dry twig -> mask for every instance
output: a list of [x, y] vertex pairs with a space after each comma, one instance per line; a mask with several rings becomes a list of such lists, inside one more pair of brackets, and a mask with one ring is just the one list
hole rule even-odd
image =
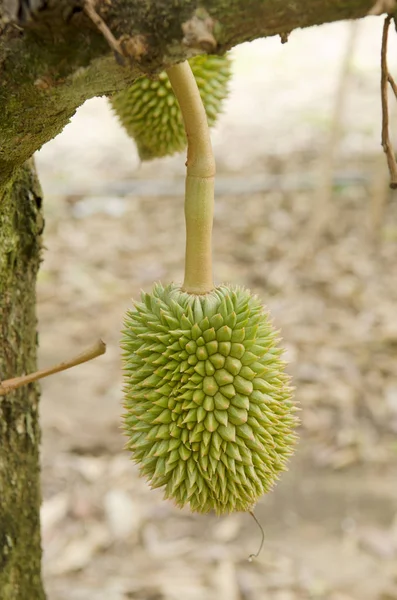
[[388, 87], [389, 82], [396, 96], [396, 86], [394, 81], [388, 70], [387, 59], [388, 32], [392, 16], [388, 15], [385, 19], [382, 36], [381, 57], [381, 95], [382, 117], [382, 146], [387, 158], [387, 162], [390, 174], [390, 186], [393, 190], [397, 188], [397, 164], [393, 148], [390, 140], [389, 129]]
[[397, 85], [394, 79], [390, 73], [388, 73], [388, 81], [393, 91], [396, 98], [397, 100]]
[[111, 31], [100, 15], [98, 13], [95, 8], [95, 0], [85, 0], [84, 5], [84, 9], [87, 15], [92, 21], [97, 28], [102, 34], [108, 43], [111, 48], [119, 57], [123, 57], [123, 50], [119, 41], [116, 39]]
[[106, 345], [102, 340], [98, 340], [95, 344], [84, 352], [68, 361], [59, 363], [59, 364], [47, 369], [41, 370], [31, 374], [6, 380], [0, 383], [0, 397], [18, 388], [48, 376], [68, 369], [93, 359], [105, 353], [106, 351]]

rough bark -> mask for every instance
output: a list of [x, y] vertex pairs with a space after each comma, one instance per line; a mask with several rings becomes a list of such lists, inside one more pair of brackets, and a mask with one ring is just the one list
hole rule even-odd
[[94, 95], [111, 94], [126, 87], [141, 73], [153, 74], [178, 61], [199, 52], [222, 52], [243, 41], [276, 34], [285, 34], [297, 28], [343, 19], [364, 17], [375, 5], [386, 9], [394, 1], [356, 0], [244, 0], [113, 0], [96, 0], [96, 7], [116, 39], [120, 42], [125, 66], [120, 66], [102, 35], [82, 10], [83, 0], [0, 0], [0, 184], [10, 178], [15, 167], [23, 163], [40, 146], [60, 132], [79, 105]]
[[[39, 512], [40, 503], [39, 456], [40, 431], [38, 421], [38, 404], [39, 394], [37, 385], [30, 385], [4, 396], [0, 396], [0, 599], [5, 600], [40, 600], [44, 598], [40, 572], [41, 554]], [[35, 283], [40, 257], [40, 237], [43, 226], [41, 211], [41, 193], [31, 160], [30, 163], [18, 169], [13, 182], [7, 185], [0, 197], [0, 378], [5, 379], [36, 370], [36, 344]]]

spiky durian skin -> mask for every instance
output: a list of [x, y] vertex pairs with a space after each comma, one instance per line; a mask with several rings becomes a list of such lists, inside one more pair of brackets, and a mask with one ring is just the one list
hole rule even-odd
[[[184, 150], [187, 144], [185, 131], [181, 113], [179, 106], [166, 73], [162, 72], [156, 80], [151, 80], [145, 77], [140, 78], [128, 89], [115, 95], [111, 101], [112, 105], [122, 124], [130, 135], [136, 142], [139, 155], [142, 160], [148, 160], [174, 154]], [[188, 60], [194, 74], [206, 112], [209, 126], [214, 125], [222, 107], [222, 102], [228, 92], [228, 83], [231, 75], [230, 62], [228, 56], [221, 56], [201, 55]]]
[[271, 489], [291, 454], [296, 440], [294, 430], [297, 421], [289, 381], [277, 342], [277, 335], [259, 299], [242, 287], [221, 286], [203, 296], [189, 295], [174, 284], [164, 287], [157, 283], [151, 293], [142, 293], [142, 301], [126, 314], [122, 342], [125, 382], [125, 403], [124, 428], [128, 438], [127, 447], [153, 488], [165, 487], [165, 498], [172, 498], [180, 508], [189, 503], [192, 511], [204, 513], [213, 510], [218, 514], [251, 510], [258, 499]]

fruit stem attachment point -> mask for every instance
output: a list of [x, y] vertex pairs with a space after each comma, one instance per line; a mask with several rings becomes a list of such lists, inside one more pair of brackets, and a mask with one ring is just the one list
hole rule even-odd
[[187, 150], [185, 200], [186, 240], [185, 275], [182, 290], [192, 294], [205, 294], [213, 290], [212, 267], [212, 228], [213, 222], [215, 162], [213, 154], [205, 108], [201, 99], [197, 84], [188, 61], [167, 68], [168, 76], [181, 110], [188, 142]]
[[10, 379], [0, 382], [0, 396], [3, 396], [18, 388], [48, 376], [71, 368], [93, 359], [105, 353], [106, 351], [106, 344], [100, 339], [90, 348], [68, 361], [59, 363], [58, 365], [23, 376]]

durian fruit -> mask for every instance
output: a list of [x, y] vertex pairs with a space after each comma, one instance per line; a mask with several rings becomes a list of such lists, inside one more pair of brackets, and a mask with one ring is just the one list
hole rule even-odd
[[296, 440], [294, 429], [296, 424], [295, 407], [275, 331], [259, 299], [243, 287], [224, 285], [214, 286], [212, 276], [211, 236], [212, 232], [215, 166], [204, 108], [190, 66], [186, 62], [168, 69], [168, 73], [182, 112], [189, 142], [188, 147], [185, 201], [186, 235], [185, 279], [182, 286], [156, 284], [152, 293], [142, 293], [142, 300], [126, 313], [122, 342], [125, 382], [125, 405], [124, 426], [132, 456], [153, 487], [164, 487], [166, 498], [173, 499], [178, 506], [190, 505], [191, 511], [223, 513], [252, 510], [257, 500], [271, 489], [291, 454]]
[[[146, 77], [141, 77], [128, 89], [115, 95], [112, 99], [111, 103], [122, 124], [128, 133], [136, 142], [139, 155], [142, 160], [148, 160], [174, 154], [182, 151], [186, 148], [187, 142], [183, 120], [179, 106], [166, 72], [162, 72], [156, 80], [152, 80]], [[214, 125], [221, 110], [223, 101], [228, 92], [228, 84], [231, 75], [230, 60], [228, 56], [200, 55], [188, 60], [197, 82], [202, 100], [205, 108], [209, 126]]]
[[165, 498], [172, 498], [180, 508], [189, 503], [191, 510], [204, 513], [213, 509], [219, 514], [235, 511], [250, 511], [259, 497], [271, 489], [280, 472], [284, 470], [295, 441], [294, 428], [295, 424], [294, 407], [274, 329], [259, 299], [244, 288], [222, 285], [205, 295], [194, 295], [184, 292], [175, 284], [164, 287], [157, 283], [151, 293], [142, 293], [142, 301], [126, 314], [123, 342], [125, 373], [125, 427], [128, 437], [127, 446], [153, 488], [165, 487]]

